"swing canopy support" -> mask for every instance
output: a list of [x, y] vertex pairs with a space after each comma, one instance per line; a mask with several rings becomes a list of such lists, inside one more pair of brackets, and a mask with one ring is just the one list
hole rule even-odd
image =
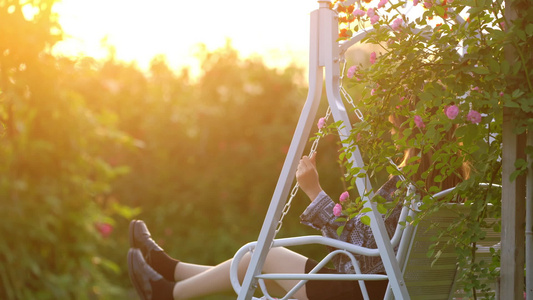
[[[273, 299], [266, 290], [264, 280], [301, 280], [298, 284], [281, 299], [288, 299], [309, 280], [357, 280], [364, 298], [369, 300], [364, 281], [373, 280], [389, 280], [385, 299], [451, 299], [456, 291], [455, 280], [458, 270], [457, 259], [452, 249], [443, 249], [442, 255], [436, 263], [426, 256], [431, 237], [435, 232], [420, 230], [410, 224], [403, 226], [398, 225], [391, 240], [387, 233], [382, 216], [372, 202], [373, 190], [367, 175], [359, 148], [344, 144], [344, 139], [349, 137], [352, 129], [341, 94], [353, 105], [353, 101], [341, 86], [344, 70], [340, 73], [340, 63], [344, 61], [343, 55], [349, 47], [362, 40], [373, 28], [366, 29], [353, 35], [348, 41], [337, 41], [339, 27], [336, 13], [329, 8], [330, 0], [318, 0], [319, 8], [310, 14], [309, 87], [307, 98], [303, 107], [283, 166], [257, 241], [244, 246], [235, 253], [230, 272], [230, 280], [239, 300], [252, 300], [256, 289], [260, 286], [266, 299]], [[299, 161], [302, 156], [310, 135], [321, 99], [324, 84], [328, 106], [327, 118], [331, 114], [335, 121], [343, 124], [337, 130], [345, 149], [356, 149], [346, 155], [348, 163], [362, 171], [354, 175], [356, 189], [370, 218], [370, 227], [378, 248], [370, 249], [322, 236], [310, 236], [276, 239], [276, 235], [298, 189], [298, 184], [291, 190]], [[286, 247], [310, 244], [321, 244], [337, 249], [329, 254], [308, 274], [260, 274], [268, 252], [273, 247]], [[512, 255], [506, 255], [510, 250], [522, 247], [506, 247], [506, 241], [514, 237], [502, 232], [502, 280], [500, 296], [511, 290], [517, 294], [521, 287], [513, 283], [512, 276], [506, 276], [511, 270], [505, 271]], [[430, 220], [420, 222], [418, 226], [429, 228], [436, 223], [446, 227], [465, 211], [464, 205], [454, 204], [435, 213]], [[317, 274], [318, 270], [324, 266], [336, 255], [345, 255], [351, 260], [356, 274]], [[362, 274], [354, 254], [381, 257], [386, 274]], [[483, 245], [479, 244], [476, 254], [480, 257], [489, 253], [488, 248], [499, 248], [500, 234], [488, 232], [492, 237]], [[399, 218], [399, 223], [405, 221], [407, 217], [414, 218], [419, 210], [414, 201], [405, 203]], [[241, 286], [237, 275], [238, 263], [246, 253], [251, 253], [251, 259]], [[527, 221], [529, 249], [531, 248], [531, 206], [528, 202], [528, 216]], [[533, 298], [531, 291], [533, 284], [528, 276], [528, 300]], [[438, 199], [451, 192], [454, 188], [432, 195]], [[509, 182], [503, 181], [503, 192], [509, 194]], [[505, 153], [514, 152], [504, 150], [503, 164], [515, 161], [505, 157]], [[409, 186], [406, 199], [416, 191]], [[504, 137], [515, 138], [512, 134], [504, 129]], [[316, 149], [318, 138], [310, 149], [312, 154]], [[363, 119], [359, 109], [354, 109], [358, 118]], [[352, 5], [357, 0], [346, 0], [345, 5]], [[533, 144], [532, 136], [529, 131], [528, 145]], [[459, 23], [465, 23], [459, 16], [455, 21]], [[527, 273], [533, 268], [533, 264], [528, 264]], [[533, 191], [528, 184], [528, 196]], [[510, 215], [503, 214], [503, 222]], [[523, 260], [523, 250], [518, 256]], [[501, 186], [490, 184], [488, 188]], [[392, 249], [398, 248], [397, 255]], [[509, 175], [504, 171], [504, 178]], [[516, 144], [512, 141], [506, 144]], [[518, 185], [513, 190], [519, 190]]]
[[[341, 139], [350, 135], [351, 125], [340, 94], [340, 73], [341, 47], [336, 40], [338, 36], [338, 21], [335, 12], [329, 9], [329, 1], [319, 0], [319, 8], [311, 13], [310, 34], [309, 69], [309, 89], [307, 98], [303, 108], [279, 178], [268, 209], [245, 276], [242, 285], [237, 288], [238, 300], [251, 300], [258, 285], [259, 277], [267, 277], [260, 274], [268, 252], [273, 245], [278, 222], [281, 216], [295, 176], [297, 166], [309, 138], [319, 106], [322, 93], [322, 86], [325, 82], [326, 95], [328, 103], [335, 122], [342, 121], [343, 127], [338, 129]], [[356, 177], [356, 189], [367, 207], [373, 209], [368, 214], [371, 220], [371, 227], [378, 248], [377, 252], [381, 257], [387, 275], [354, 275], [359, 280], [381, 280], [388, 279], [390, 288], [396, 299], [410, 299], [399, 265], [394, 253], [392, 245], [387, 233], [382, 217], [369, 199], [373, 197], [372, 188], [366, 175]], [[348, 156], [351, 164], [363, 170], [364, 164], [360, 152], [358, 148]], [[317, 274], [303, 274], [307, 277], [320, 276]], [[349, 245], [340, 245], [343, 250]], [[322, 241], [318, 243], [328, 243]]]

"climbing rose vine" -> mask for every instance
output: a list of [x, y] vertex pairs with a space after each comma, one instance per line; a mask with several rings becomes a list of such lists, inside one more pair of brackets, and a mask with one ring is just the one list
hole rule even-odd
[[[340, 41], [349, 39], [355, 32], [368, 31], [361, 43], [379, 47], [362, 63], [356, 64], [348, 59], [348, 70], [343, 84], [356, 96], [361, 95], [357, 105], [365, 117], [365, 122], [355, 122], [350, 136], [345, 140], [350, 146], [342, 150], [353, 151], [358, 145], [365, 157], [365, 170], [359, 170], [346, 163], [350, 186], [354, 186], [354, 176], [364, 171], [372, 178], [401, 174], [418, 188], [423, 210], [434, 210], [445, 202], [459, 199], [472, 210], [444, 234], [451, 235], [449, 246], [457, 249], [463, 273], [459, 276], [466, 297], [476, 298], [479, 292], [491, 290], [482, 284], [483, 279], [493, 280], [498, 276], [499, 250], [492, 248], [493, 259], [481, 263], [474, 261], [475, 246], [489, 227], [498, 232], [500, 224], [501, 198], [500, 189], [480, 187], [480, 183], [501, 184], [501, 154], [503, 110], [512, 115], [516, 134], [533, 129], [533, 84], [530, 73], [533, 68], [533, 8], [527, 0], [514, 1], [512, 7], [517, 17], [511, 20], [505, 18], [506, 5], [503, 1], [476, 0], [374, 1], [364, 0], [348, 6], [345, 1], [333, 1], [330, 7], [339, 14]], [[407, 149], [414, 149], [418, 153], [431, 153], [431, 164], [418, 181], [414, 180], [421, 158], [415, 155], [401, 171], [389, 164], [389, 159], [398, 163]], [[441, 183], [451, 176], [463, 176], [457, 171], [464, 165], [469, 165], [469, 173], [445, 201], [436, 201], [431, 195], [441, 190]], [[338, 206], [343, 208], [342, 215], [352, 218], [362, 211], [352, 209], [360, 197], [337, 203], [335, 214], [340, 214]], [[392, 112], [401, 119], [401, 128], [395, 128], [388, 119]], [[389, 209], [382, 203], [377, 203], [380, 212]], [[517, 168], [513, 176], [525, 172], [525, 168]], [[528, 148], [525, 153], [533, 156], [533, 149]], [[525, 165], [517, 160], [517, 166]]]

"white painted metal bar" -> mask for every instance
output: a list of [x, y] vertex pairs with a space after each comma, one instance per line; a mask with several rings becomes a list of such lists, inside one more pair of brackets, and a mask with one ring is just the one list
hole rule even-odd
[[[326, 93], [335, 121], [342, 121], [344, 126], [338, 130], [342, 139], [349, 136], [351, 129], [351, 124], [340, 96], [339, 85], [339, 53], [340, 47], [336, 41], [338, 33], [338, 23], [335, 13], [329, 9], [329, 1], [319, 0], [319, 9], [311, 13], [311, 24], [309, 64], [309, 93], [303, 109], [280, 176], [266, 216], [242, 286], [238, 291], [238, 300], [251, 299], [257, 286], [257, 281], [268, 251], [275, 236], [275, 230], [285, 202], [282, 200], [287, 198], [295, 173], [298, 162], [303, 152], [319, 104], [321, 93], [321, 84], [323, 80], [323, 72], [321, 67], [325, 67], [326, 79]], [[365, 206], [373, 209], [370, 213], [372, 231], [378, 247], [378, 253], [382, 259], [395, 296], [399, 299], [410, 299], [402, 277], [399, 266], [397, 261], [381, 215], [370, 200], [373, 195], [371, 186], [367, 177], [356, 179], [356, 186], [362, 199], [367, 200]], [[358, 148], [350, 156], [350, 162], [356, 167], [363, 167], [364, 163]], [[348, 244], [344, 249], [351, 249], [353, 245]], [[232, 278], [232, 285], [236, 279]], [[238, 253], [235, 258], [239, 255], [245, 255]]]
[[316, 10], [311, 13], [311, 17], [309, 63], [309, 89], [307, 98], [299, 119], [294, 135], [271, 201], [257, 241], [257, 246], [253, 254], [243, 282], [242, 289], [238, 296], [238, 300], [247, 300], [251, 299], [257, 286], [257, 279], [255, 276], [259, 274], [266, 258], [266, 254], [269, 249], [274, 238], [276, 227], [290, 190], [290, 186], [294, 179], [297, 166], [309, 137], [310, 133], [318, 108], [322, 92], [323, 72], [319, 66], [318, 53], [319, 49], [318, 28], [318, 11]]
[[387, 275], [373, 274], [302, 274], [280, 273], [270, 273], [268, 274], [263, 274], [257, 275], [257, 278], [265, 279], [280, 280], [337, 280], [354, 281], [361, 280], [368, 281], [372, 280], [376, 281], [381, 280], [386, 280], [388, 279]]
[[[525, 231], [526, 237], [525, 245], [526, 259], [526, 300], [533, 300], [533, 231], [533, 157], [529, 156], [527, 162], [528, 160], [529, 168], [527, 177], [526, 188], [526, 227]], [[527, 145], [533, 148], [533, 131], [528, 129], [527, 136]]]
[[[344, 250], [336, 250], [331, 252], [310, 271], [309, 274], [315, 274], [321, 270], [335, 255], [342, 254], [349, 256], [349, 257], [356, 268], [356, 273], [359, 274], [361, 273], [356, 260], [352, 253], [348, 252]], [[299, 278], [295, 278], [296, 280], [300, 279], [300, 282], [293, 287], [281, 300], [289, 299], [292, 295], [298, 291], [308, 280]], [[261, 288], [262, 292], [266, 295], [268, 300], [276, 300], [271, 298], [273, 297], [268, 295], [268, 291], [266, 291], [266, 286], [263, 281], [261, 277], [263, 275], [259, 275], [259, 281]], [[282, 279], [275, 276], [270, 279]], [[366, 287], [363, 286], [366, 295]], [[364, 300], [369, 300], [367, 296]], [[317, 279], [316, 277], [311, 279]], [[363, 280], [359, 282], [364, 282]]]
[[[326, 57], [325, 79], [326, 93], [330, 108], [335, 121], [342, 121], [342, 126], [339, 130], [339, 134], [342, 139], [349, 136], [351, 131], [351, 122], [350, 122], [340, 95], [339, 81], [340, 75], [340, 56], [338, 44], [336, 41], [338, 37], [338, 21], [334, 12], [324, 8], [330, 1], [318, 1], [321, 5], [319, 21], [321, 32], [321, 44], [324, 48]], [[372, 188], [370, 184], [367, 176], [361, 177], [357, 176], [356, 181], [356, 186], [360, 196], [364, 202], [364, 206], [372, 209], [368, 214], [371, 220], [370, 226], [380, 254], [391, 287], [396, 298], [406, 300], [410, 299], [401, 271], [384, 224], [382, 216], [378, 211], [375, 204], [370, 200], [373, 196]], [[360, 167], [364, 165], [359, 149], [357, 147], [349, 159], [353, 166]]]
[[[330, 253], [316, 266], [317, 270], [324, 266], [333, 256], [342, 253], [350, 257], [354, 266], [356, 273], [359, 277], [354, 277], [354, 274], [335, 274], [334, 277], [328, 277], [322, 280], [383, 280], [389, 277], [385, 275], [375, 274], [361, 274], [358, 264], [353, 254], [358, 254], [368, 256], [379, 256], [379, 249], [371, 249], [354, 245], [353, 244], [317, 235], [311, 236], [304, 236], [279, 239], [275, 239], [272, 244], [272, 247], [285, 247], [318, 244], [339, 249]], [[243, 291], [238, 279], [238, 265], [246, 253], [253, 252], [258, 242], [250, 242], [239, 249], [236, 253], [232, 261], [230, 268], [230, 280], [234, 290], [239, 294]], [[268, 274], [256, 275], [256, 277], [262, 279], [287, 279], [287, 274], [280, 275]], [[317, 280], [323, 278], [315, 276], [307, 277], [307, 274], [294, 274], [289, 276], [293, 279], [310, 280]], [[289, 297], [301, 287], [306, 282], [303, 282], [292, 289], [285, 297]], [[363, 284], [362, 291], [366, 291], [366, 289]], [[367, 294], [364, 292], [363, 295]]]
[[373, 27], [369, 27], [371, 28], [364, 29], [359, 31], [352, 36], [349, 40], [343, 41], [340, 42], [340, 52], [342, 53], [346, 52], [348, 48], [359, 42], [366, 37], [367, 34], [375, 30]]

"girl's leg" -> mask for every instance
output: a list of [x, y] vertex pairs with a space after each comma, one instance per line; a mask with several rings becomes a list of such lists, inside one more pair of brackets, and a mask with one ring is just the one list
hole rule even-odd
[[176, 266], [174, 272], [174, 280], [177, 281], [181, 281], [199, 274], [209, 270], [213, 268], [213, 266], [201, 265], [189, 263], [181, 262], [179, 262]]
[[[226, 291], [231, 289], [230, 276], [230, 271], [231, 259], [214, 267], [191, 265], [183, 265], [185, 271], [190, 267], [191, 274], [204, 269], [204, 271], [176, 283], [173, 291], [174, 299], [187, 299], [211, 294]], [[285, 248], [272, 248], [267, 256], [263, 269], [263, 273], [303, 273], [305, 270], [306, 257]], [[243, 279], [250, 260], [250, 256], [248, 253], [241, 261], [239, 265], [239, 280]], [[274, 282], [278, 285], [286, 292], [299, 282], [297, 280], [289, 281], [284, 280]], [[307, 300], [306, 292], [304, 285], [293, 297], [302, 300]], [[176, 268], [177, 277], [183, 277], [187, 272], [181, 273], [179, 268], [180, 262]], [[272, 286], [272, 281], [269, 285]]]

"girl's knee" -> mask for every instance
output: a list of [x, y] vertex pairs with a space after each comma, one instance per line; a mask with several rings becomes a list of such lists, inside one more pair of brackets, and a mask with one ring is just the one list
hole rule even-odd
[[249, 265], [251, 258], [251, 253], [249, 252], [245, 254], [239, 262], [238, 273], [238, 277], [240, 282], [242, 283], [243, 280]]

